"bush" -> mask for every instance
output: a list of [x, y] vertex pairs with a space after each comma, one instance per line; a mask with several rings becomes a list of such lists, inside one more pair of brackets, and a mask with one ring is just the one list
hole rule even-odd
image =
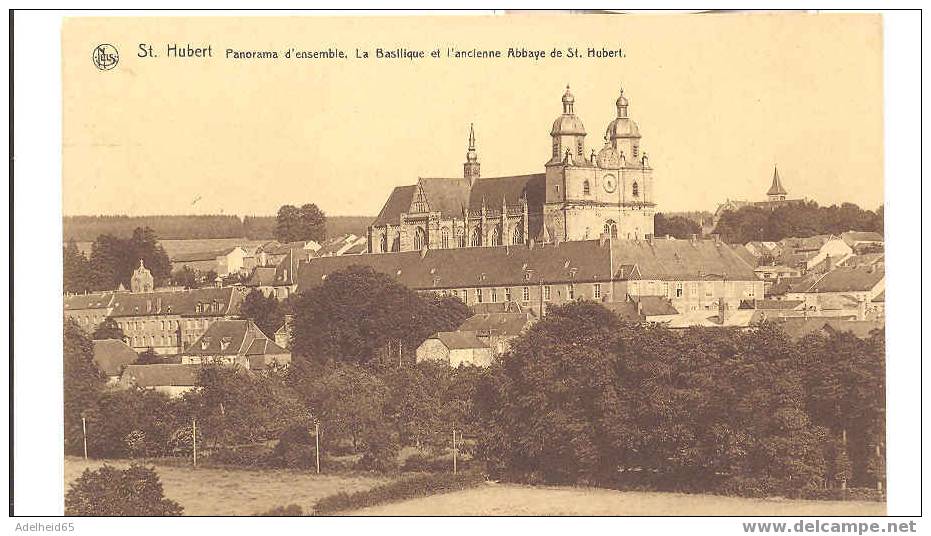
[[303, 509], [298, 505], [292, 504], [285, 507], [279, 506], [262, 513], [255, 515], [260, 516], [303, 516]]
[[280, 435], [279, 440], [272, 453], [272, 462], [276, 467], [305, 469], [315, 467], [316, 453], [314, 441], [310, 434], [307, 426], [302, 424], [295, 424], [285, 429]]
[[95, 471], [86, 469], [79, 479], [72, 483], [65, 497], [65, 515], [72, 516], [177, 516], [182, 514], [183, 509], [179, 504], [164, 497], [162, 485], [156, 472], [151, 468], [133, 464], [128, 469], [122, 470], [106, 465]]
[[[451, 457], [433, 457], [420, 454], [411, 454], [405, 461], [402, 467], [402, 471], [409, 472], [431, 472], [435, 473], [442, 472], [452, 472], [453, 468], [453, 462]], [[459, 458], [457, 461], [457, 468], [460, 470], [468, 470], [472, 465], [471, 460]]]
[[327, 515], [345, 511], [359, 509], [387, 503], [397, 502], [420, 497], [463, 490], [476, 486], [484, 481], [484, 476], [476, 474], [430, 474], [409, 477], [367, 490], [353, 493], [342, 492], [320, 499], [314, 506], [314, 515]]

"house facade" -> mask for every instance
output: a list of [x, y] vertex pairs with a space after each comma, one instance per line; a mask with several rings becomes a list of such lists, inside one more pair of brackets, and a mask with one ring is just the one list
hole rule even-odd
[[290, 352], [279, 346], [267, 336], [250, 320], [220, 320], [215, 322], [192, 344], [184, 352], [181, 357], [181, 364], [211, 364], [236, 365], [248, 370], [263, 370], [276, 365], [287, 365], [292, 361]]
[[763, 298], [763, 282], [757, 279], [751, 268], [733, 252], [731, 247], [717, 240], [681, 240], [669, 239], [623, 240], [602, 239], [541, 245], [533, 243], [511, 246], [426, 250], [386, 254], [315, 258], [299, 266], [297, 291], [301, 292], [322, 284], [330, 273], [355, 265], [367, 267], [384, 274], [413, 290], [457, 297], [469, 306], [503, 302], [515, 302], [539, 318], [549, 305], [585, 299], [601, 302], [625, 301], [629, 296], [659, 296], [667, 298], [677, 311], [713, 309], [722, 298], [735, 310], [742, 300]]

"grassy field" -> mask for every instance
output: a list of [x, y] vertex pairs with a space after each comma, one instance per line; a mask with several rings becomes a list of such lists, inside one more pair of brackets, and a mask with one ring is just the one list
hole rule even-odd
[[656, 516], [723, 515], [789, 515], [793, 516], [864, 515], [886, 515], [886, 504], [873, 502], [846, 502], [769, 499], [754, 499], [720, 496], [649, 492], [624, 492], [593, 488], [525, 486], [488, 483], [478, 488], [377, 506], [354, 511], [351, 515], [395, 516], [402, 515], [648, 515]]
[[[281, 470], [254, 470], [181, 467], [156, 463], [155, 467], [163, 486], [166, 497], [180, 503], [184, 508], [184, 515], [251, 515], [264, 512], [274, 507], [295, 504], [301, 506], [305, 513], [310, 511], [314, 503], [320, 498], [342, 491], [351, 492], [365, 490], [388, 481], [387, 478], [348, 476], [331, 476]], [[65, 492], [76, 478], [87, 468], [95, 469], [103, 465], [104, 461], [94, 460], [86, 461], [80, 458], [66, 457], [64, 464]], [[128, 467], [128, 461], [107, 461], [111, 466]]]

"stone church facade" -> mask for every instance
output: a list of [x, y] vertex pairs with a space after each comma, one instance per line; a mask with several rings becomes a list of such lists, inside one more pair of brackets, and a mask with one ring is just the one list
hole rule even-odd
[[622, 92], [616, 102], [616, 117], [607, 126], [602, 147], [597, 152], [586, 145], [586, 130], [581, 120], [574, 112], [575, 99], [568, 87], [562, 98], [562, 113], [554, 122], [551, 131], [552, 153], [543, 173], [503, 177], [481, 177], [474, 130], [470, 129], [469, 144], [461, 178], [420, 178], [415, 185], [396, 187], [368, 231], [369, 251], [373, 253], [526, 244], [532, 242], [551, 243], [599, 238], [641, 239], [652, 235], [655, 210], [652, 170], [646, 153], [642, 151], [639, 127], [628, 115], [629, 102]]

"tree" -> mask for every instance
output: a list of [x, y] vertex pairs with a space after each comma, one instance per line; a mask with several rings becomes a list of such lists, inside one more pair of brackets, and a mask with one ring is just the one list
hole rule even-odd
[[94, 290], [112, 290], [122, 284], [126, 288], [130, 287], [132, 275], [141, 260], [151, 272], [157, 286], [165, 284], [170, 279], [170, 259], [160, 244], [154, 232], [149, 228], [136, 228], [131, 238], [124, 239], [111, 235], [100, 235], [92, 245], [91, 256], [89, 262]]
[[685, 239], [689, 238], [693, 235], [701, 235], [702, 231], [701, 227], [697, 222], [685, 217], [676, 215], [672, 216], [667, 216], [662, 213], [657, 213], [654, 218], [654, 236], [662, 237], [668, 235], [680, 239]]
[[555, 483], [601, 483], [615, 474], [615, 448], [612, 442], [609, 420], [618, 403], [618, 380], [611, 351], [620, 324], [616, 316], [602, 306], [591, 302], [580, 302], [550, 308], [546, 317], [515, 342], [510, 352], [492, 366], [477, 393], [475, 402], [484, 412], [484, 443], [481, 450], [494, 472]]
[[76, 242], [72, 239], [67, 242], [63, 249], [63, 284], [65, 292], [74, 293], [80, 293], [89, 291], [94, 289], [94, 284], [90, 267], [87, 259], [83, 252], [78, 249]]
[[314, 240], [321, 243], [326, 237], [326, 215], [314, 204], [305, 204], [299, 208], [289, 205], [282, 206], [278, 212], [275, 230], [275, 238], [280, 242], [286, 242]]
[[187, 289], [198, 288], [198, 283], [195, 271], [186, 265], [181, 268], [171, 273], [171, 284], [177, 286], [182, 286]]
[[164, 497], [163, 488], [155, 469], [134, 464], [123, 471], [106, 464], [98, 470], [85, 469], [84, 473], [71, 485], [65, 497], [65, 514], [69, 516], [180, 516], [184, 509], [177, 503]]
[[125, 340], [125, 334], [116, 321], [112, 317], [108, 317], [97, 326], [92, 335], [93, 340], [103, 340], [108, 339], [121, 340]]
[[401, 361], [413, 362], [415, 349], [433, 332], [454, 330], [472, 313], [461, 301], [453, 298], [424, 297], [371, 268], [354, 265], [330, 274], [322, 284], [301, 294], [294, 303], [293, 338], [293, 351], [296, 356], [323, 362], [336, 361], [397, 367]]
[[64, 428], [65, 452], [73, 454], [83, 453], [83, 441], [82, 418], [96, 407], [97, 400], [103, 388], [104, 381], [93, 360], [93, 347], [91, 342], [77, 323], [71, 319], [65, 318], [64, 323], [63, 343], [64, 347], [63, 379], [64, 393]]
[[844, 203], [840, 206], [821, 207], [815, 201], [787, 203], [772, 208], [754, 205], [742, 207], [736, 211], [725, 212], [717, 223], [714, 233], [718, 234], [728, 243], [745, 243], [751, 241], [777, 241], [789, 237], [808, 237], [820, 234], [839, 234], [850, 230], [883, 232], [883, 213], [881, 209], [876, 212], [864, 210], [852, 203]]
[[267, 335], [272, 336], [284, 324], [284, 314], [278, 300], [273, 296], [267, 296], [258, 289], [254, 289], [247, 294], [242, 303], [240, 308], [242, 315], [251, 320]]
[[140, 365], [151, 364], [162, 364], [167, 362], [164, 357], [155, 352], [153, 348], [147, 348], [146, 350], [139, 354], [139, 356], [135, 363]]

